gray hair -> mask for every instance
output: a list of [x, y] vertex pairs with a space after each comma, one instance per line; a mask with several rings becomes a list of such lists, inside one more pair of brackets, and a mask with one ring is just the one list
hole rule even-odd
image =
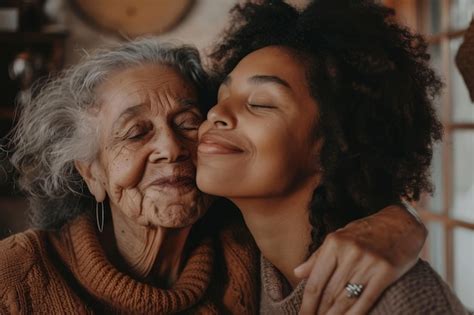
[[151, 64], [169, 65], [179, 71], [186, 79], [197, 87], [199, 92], [203, 92], [207, 85], [207, 76], [202, 66], [198, 51], [194, 47], [169, 43], [164, 43], [152, 38], [144, 38], [122, 44], [117, 47], [99, 50], [92, 55], [88, 55], [77, 65], [44, 82], [36, 84], [20, 104], [21, 115], [12, 134], [11, 143], [13, 153], [10, 159], [19, 174], [18, 181], [20, 188], [29, 198], [32, 222], [34, 226], [47, 229], [56, 228], [85, 211], [93, 208], [93, 201], [74, 165], [75, 160], [92, 161], [98, 153], [97, 132], [92, 121], [91, 109], [99, 106], [96, 93], [97, 87], [107, 79], [115, 71], [132, 67]]

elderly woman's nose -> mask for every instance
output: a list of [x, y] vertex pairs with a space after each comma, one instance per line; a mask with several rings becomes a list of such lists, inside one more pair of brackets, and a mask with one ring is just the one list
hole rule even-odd
[[170, 130], [166, 130], [159, 133], [155, 138], [153, 151], [149, 157], [149, 161], [153, 163], [157, 163], [161, 162], [170, 163], [184, 161], [191, 157], [191, 152], [190, 148], [186, 147], [185, 143], [178, 138], [180, 137]]
[[231, 105], [229, 101], [218, 102], [208, 113], [207, 116], [207, 120], [212, 123], [215, 128], [224, 129], [229, 129], [234, 127], [236, 123], [236, 117], [234, 113], [234, 110]]

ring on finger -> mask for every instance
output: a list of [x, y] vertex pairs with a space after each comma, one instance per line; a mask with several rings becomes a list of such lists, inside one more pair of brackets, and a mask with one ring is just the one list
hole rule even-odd
[[356, 298], [360, 296], [364, 288], [364, 285], [360, 284], [348, 283], [347, 284], [345, 288], [347, 297], [352, 298]]

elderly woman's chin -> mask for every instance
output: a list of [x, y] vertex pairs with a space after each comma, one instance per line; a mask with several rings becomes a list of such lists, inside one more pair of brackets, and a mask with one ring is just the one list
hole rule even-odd
[[174, 228], [181, 228], [190, 226], [197, 222], [205, 213], [210, 203], [208, 197], [195, 188], [190, 191], [184, 193], [174, 192], [168, 192], [168, 193], [157, 191], [148, 192], [144, 197], [142, 201], [139, 205], [135, 205], [134, 209], [139, 209], [139, 211], [127, 211], [128, 206], [121, 209], [139, 224], [144, 226]]

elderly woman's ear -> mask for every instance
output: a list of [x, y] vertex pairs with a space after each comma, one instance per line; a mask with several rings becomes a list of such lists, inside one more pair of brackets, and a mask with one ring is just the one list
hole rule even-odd
[[93, 162], [74, 161], [75, 166], [77, 170], [87, 185], [90, 192], [95, 198], [97, 202], [104, 202], [106, 195], [106, 191], [104, 185], [104, 183], [100, 180], [104, 178], [103, 174], [103, 170], [97, 160], [91, 161]]

